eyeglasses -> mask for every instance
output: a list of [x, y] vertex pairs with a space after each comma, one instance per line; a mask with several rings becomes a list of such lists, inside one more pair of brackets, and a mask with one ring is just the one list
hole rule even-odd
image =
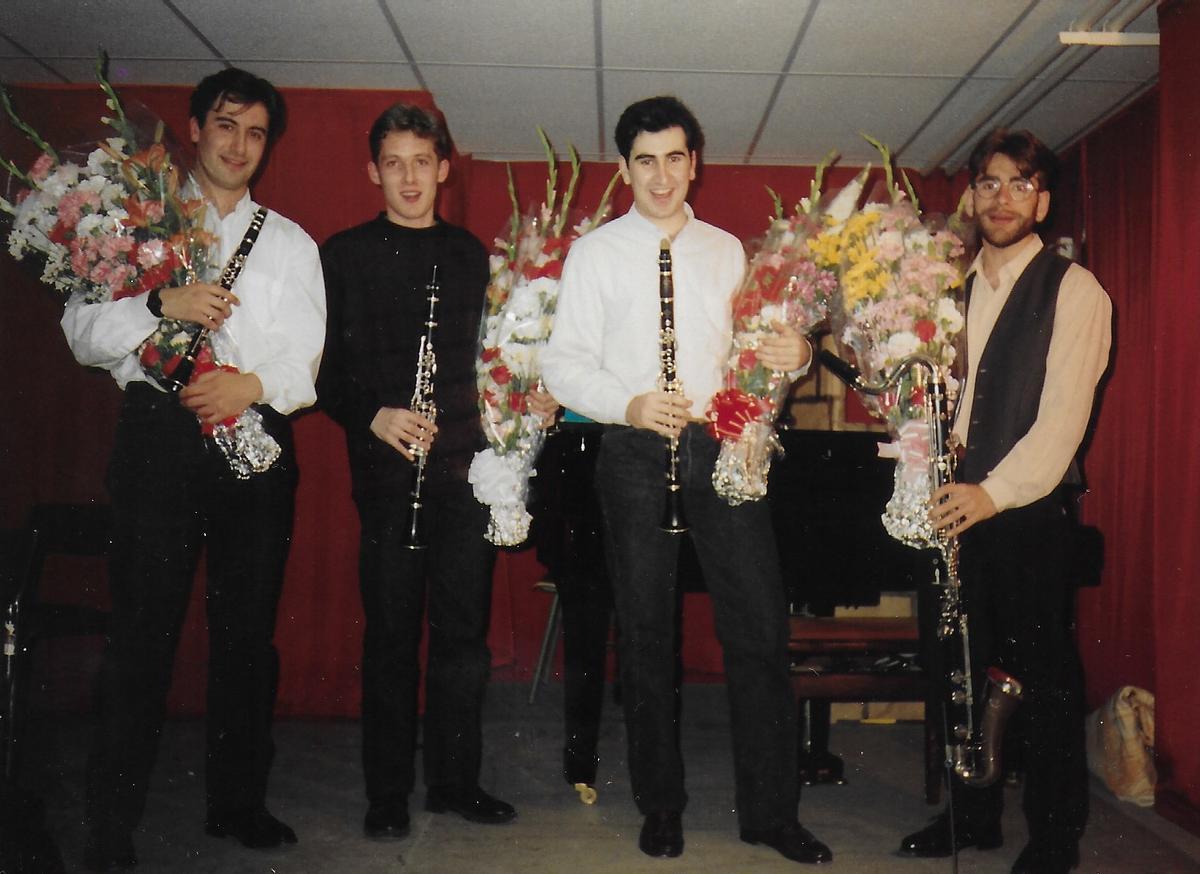
[[997, 196], [1002, 188], [1007, 188], [1010, 198], [1015, 202], [1025, 201], [1037, 192], [1037, 187], [1033, 181], [1022, 177], [1012, 178], [1006, 183], [996, 178], [988, 177], [974, 182], [973, 187], [978, 196], [984, 199], [992, 199]]

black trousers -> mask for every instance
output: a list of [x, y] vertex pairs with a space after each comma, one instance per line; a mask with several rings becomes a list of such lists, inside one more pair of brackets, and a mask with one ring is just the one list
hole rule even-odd
[[478, 784], [482, 751], [481, 711], [491, 665], [487, 642], [495, 548], [484, 539], [489, 511], [475, 499], [467, 482], [442, 483], [436, 492], [425, 494], [422, 521], [429, 547], [422, 551], [404, 547], [409, 522], [408, 493], [386, 495], [362, 493], [357, 499], [361, 523], [360, 586], [365, 617], [362, 708], [363, 760], [368, 801], [372, 804], [407, 798], [415, 784], [414, 762], [418, 731], [419, 651], [427, 598], [429, 637], [423, 742], [425, 785], [467, 789]]
[[282, 456], [269, 471], [238, 481], [214, 444], [201, 436], [197, 419], [173, 397], [138, 382], [126, 391], [108, 474], [114, 522], [110, 569], [112, 615], [99, 684], [99, 723], [88, 765], [87, 814], [91, 828], [100, 834], [129, 834], [141, 819], [164, 716], [175, 653], [201, 549], [206, 548], [207, 574], [206, 608], [210, 642], [208, 673], [206, 783], [208, 816], [220, 817], [263, 806], [274, 747], [270, 731], [280, 663], [273, 641], [277, 609], [292, 532], [296, 471], [290, 421], [268, 408], [260, 408], [265, 425], [282, 447]]
[[[795, 820], [798, 795], [796, 764], [796, 710], [790, 687], [787, 648], [788, 618], [770, 512], [765, 500], [731, 507], [712, 489], [711, 476], [719, 445], [698, 425], [690, 425], [681, 437], [679, 449], [684, 506], [692, 539], [713, 603], [717, 635], [722, 647], [731, 714], [738, 819], [742, 828], [767, 829]], [[628, 757], [634, 799], [642, 813], [683, 810], [687, 800], [679, 741], [676, 672], [676, 575], [680, 537], [659, 530], [665, 499], [665, 440], [648, 431], [616, 426], [605, 433], [595, 479], [601, 496], [618, 624], [622, 694], [628, 738]]]
[[[1028, 506], [1005, 511], [971, 529], [961, 538], [961, 578], [970, 627], [975, 689], [984, 694], [984, 672], [994, 664], [1022, 681], [1025, 693], [1013, 721], [1020, 721], [1025, 780], [1023, 806], [1033, 844], [1064, 848], [1075, 844], [1083, 833], [1089, 811], [1083, 716], [1083, 672], [1072, 629], [1074, 593], [1070, 566], [1075, 525], [1057, 493]], [[954, 780], [955, 801], [967, 822], [999, 822], [1003, 798], [1001, 783], [986, 789], [967, 788]]]
[[549, 438], [538, 461], [537, 475], [532, 482], [536, 497], [533, 537], [537, 543], [538, 555], [556, 584], [561, 607], [564, 650], [564, 775], [570, 783], [595, 784], [598, 759], [598, 740], [606, 676], [607, 646], [613, 609], [611, 588], [605, 566], [601, 512], [593, 483], [603, 428], [598, 424], [563, 423]]

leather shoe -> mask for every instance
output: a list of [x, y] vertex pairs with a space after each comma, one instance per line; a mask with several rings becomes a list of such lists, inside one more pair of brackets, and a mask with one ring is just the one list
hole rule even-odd
[[367, 838], [380, 841], [401, 840], [410, 833], [410, 818], [406, 799], [395, 799], [370, 805], [364, 820], [364, 833]]
[[982, 851], [998, 848], [1004, 843], [999, 823], [989, 826], [975, 826], [959, 823], [955, 828], [954, 843], [956, 847], [952, 848], [949, 815], [944, 812], [932, 820], [926, 827], [903, 838], [898, 851], [901, 856], [924, 858], [938, 858], [950, 856], [957, 849], [973, 846]]
[[1077, 841], [1064, 845], [1049, 845], [1030, 842], [1022, 851], [1016, 860], [1012, 869], [1012, 874], [1065, 874], [1079, 865], [1079, 854]]
[[796, 821], [779, 827], [763, 830], [743, 829], [739, 832], [741, 840], [750, 844], [762, 844], [772, 848], [791, 861], [809, 864], [818, 864], [832, 861], [832, 851]]
[[646, 815], [639, 837], [638, 846], [643, 853], [651, 857], [672, 858], [680, 856], [683, 850], [684, 843], [680, 811], [665, 811]]
[[510, 822], [516, 818], [516, 810], [507, 803], [491, 796], [477, 786], [464, 789], [453, 789], [449, 787], [429, 787], [425, 807], [426, 811], [436, 813], [454, 812], [471, 822], [485, 824], [502, 824]]
[[256, 849], [274, 848], [284, 843], [291, 844], [297, 843], [297, 837], [293, 829], [277, 819], [264, 808], [223, 814], [210, 813], [206, 821], [205, 830], [208, 835], [215, 837], [234, 837], [246, 847]]
[[94, 872], [107, 872], [132, 868], [138, 864], [131, 838], [126, 835], [119, 838], [108, 836], [103, 837], [93, 836], [88, 840], [84, 854], [84, 866], [86, 870]]

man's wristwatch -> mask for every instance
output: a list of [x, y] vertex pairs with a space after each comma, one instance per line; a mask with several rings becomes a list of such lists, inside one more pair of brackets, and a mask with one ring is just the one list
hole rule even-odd
[[156, 288], [148, 293], [146, 300], [146, 307], [156, 318], [163, 318], [161, 294], [161, 289]]

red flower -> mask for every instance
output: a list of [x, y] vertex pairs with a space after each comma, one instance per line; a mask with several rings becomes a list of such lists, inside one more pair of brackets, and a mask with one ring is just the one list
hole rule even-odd
[[481, 362], [489, 363], [501, 355], [501, 350], [497, 347], [492, 347], [490, 348], [484, 348], [480, 355]]
[[754, 369], [758, 363], [758, 359], [756, 353], [753, 349], [746, 349], [741, 352], [738, 359], [738, 369], [744, 371], [749, 371]]
[[514, 391], [509, 394], [508, 401], [509, 408], [514, 412], [519, 414], [523, 414], [527, 412], [527, 396], [526, 392]]
[[70, 238], [70, 231], [62, 221], [58, 220], [47, 235], [49, 240], [54, 243], [62, 245], [66, 244]]
[[151, 344], [147, 344], [140, 354], [140, 361], [143, 366], [147, 368], [152, 368], [158, 364], [161, 360], [161, 354], [159, 349], [155, 346]]
[[925, 399], [925, 390], [923, 386], [918, 385], [913, 387], [910, 397], [912, 405], [919, 407], [924, 405]]
[[915, 327], [916, 333], [923, 343], [928, 343], [936, 336], [937, 327], [933, 321], [927, 319], [923, 319], [916, 322]]
[[495, 383], [502, 386], [507, 384], [511, 380], [512, 376], [508, 368], [504, 365], [500, 364], [490, 370], [490, 375]]

